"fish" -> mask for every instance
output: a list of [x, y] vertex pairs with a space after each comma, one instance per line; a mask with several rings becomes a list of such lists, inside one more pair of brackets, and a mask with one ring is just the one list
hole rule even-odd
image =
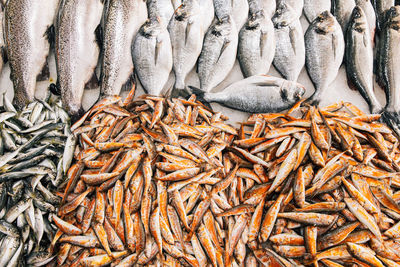
[[276, 46], [273, 64], [278, 71], [286, 80], [297, 81], [300, 73], [305, 63], [305, 53], [304, 36], [300, 21], [293, 8], [285, 3], [281, 3], [278, 7], [272, 19], [275, 30], [275, 34]]
[[326, 11], [331, 11], [331, 1], [327, 0], [320, 0], [316, 1], [310, 0], [304, 0], [304, 6], [303, 10], [306, 18], [307, 18], [308, 22], [312, 23], [320, 14]]
[[119, 95], [120, 91], [129, 91], [133, 85], [134, 66], [131, 55], [131, 45], [135, 38], [140, 28], [145, 22], [147, 18], [146, 11], [147, 7], [145, 1], [141, 0], [129, 1], [121, 1], [109, 0], [104, 10], [104, 21], [103, 38], [101, 69], [101, 84], [100, 91], [101, 97], [112, 95]]
[[369, 40], [371, 39], [368, 23], [364, 12], [360, 6], [356, 6], [353, 10], [350, 20], [346, 36], [346, 40], [345, 59], [347, 76], [358, 89], [369, 105], [371, 113], [381, 113], [382, 107], [374, 93], [373, 63], [374, 61], [372, 44]]
[[[268, 76], [256, 75], [234, 83], [229, 86], [220, 92], [216, 92], [204, 93], [199, 90], [195, 90], [196, 93], [207, 102], [216, 102], [234, 109], [255, 113], [270, 112], [278, 111], [286, 109], [301, 98], [305, 92], [305, 88], [301, 85], [295, 82], [289, 81], [279, 78]], [[275, 99], [272, 101], [265, 101], [265, 99]]]
[[[146, 23], [142, 25], [132, 47], [132, 56], [135, 68], [135, 70], [140, 82], [147, 93], [153, 95], [159, 95], [163, 93], [164, 87], [168, 80], [169, 75], [172, 69], [173, 62], [171, 42], [167, 28], [162, 25], [157, 19], [151, 19], [146, 21]], [[171, 92], [164, 92], [167, 94]]]
[[366, 17], [370, 32], [371, 42], [374, 43], [376, 26], [376, 20], [377, 20], [374, 8], [371, 2], [372, 1], [364, 0], [355, 0], [357, 6], [361, 7]]
[[236, 25], [236, 29], [239, 31], [243, 26], [246, 22], [248, 17], [249, 11], [249, 7], [248, 0], [231, 0], [232, 9], [232, 13], [233, 21], [234, 19]]
[[397, 60], [400, 56], [399, 46], [396, 45], [400, 39], [400, 33], [399, 29], [400, 21], [400, 8], [396, 6], [390, 8], [387, 12], [387, 19], [381, 31], [381, 35], [380, 39], [381, 44], [379, 50], [380, 57], [378, 61], [378, 68], [380, 72], [379, 74], [384, 82], [384, 87], [386, 95], [386, 106], [382, 115], [382, 119], [399, 134], [400, 132], [399, 123], [400, 123], [398, 115], [400, 111], [398, 107], [400, 99], [400, 84], [398, 78], [397, 69], [396, 65], [398, 61]]
[[0, 72], [3, 68], [4, 64], [8, 63], [7, 62], [6, 41], [4, 37], [4, 26], [3, 28], [4, 23], [5, 9], [5, 4], [1, 3], [0, 6], [0, 19], [1, 23], [0, 36]]
[[213, 21], [215, 16], [214, 13], [214, 0], [201, 0], [203, 1], [198, 1], [199, 6], [200, 4], [200, 9], [202, 13], [203, 21], [203, 28], [204, 32], [209, 28]]
[[379, 31], [380, 31], [383, 29], [385, 22], [385, 13], [393, 6], [395, 6], [395, 0], [373, 0], [371, 1], [375, 11], [376, 17], [376, 25]]
[[315, 91], [308, 101], [315, 104], [320, 102], [323, 93], [335, 79], [338, 73], [339, 68], [343, 60], [345, 45], [343, 33], [340, 26], [334, 16], [329, 11], [325, 11], [318, 16], [309, 26], [305, 34], [306, 58], [306, 67], [309, 75], [315, 87]]
[[[153, 20], [158, 20], [161, 26], [161, 27], [166, 28], [174, 12], [174, 8], [172, 2], [169, 0], [147, 0], [146, 4], [147, 4], [148, 19]], [[144, 10], [140, 10], [141, 13]]]
[[209, 92], [210, 91], [224, 80], [233, 67], [236, 57], [238, 38], [238, 34], [236, 26], [233, 20], [232, 16], [226, 16], [219, 20], [215, 20], [206, 33], [204, 38], [203, 47], [198, 60], [198, 72], [200, 83], [200, 89], [205, 92]]
[[256, 13], [251, 13], [246, 23], [240, 31], [239, 33], [238, 50], [238, 59], [243, 73], [246, 78], [255, 75], [267, 74], [273, 60], [275, 52], [275, 40], [274, 27], [271, 20], [264, 15], [264, 11], [261, 10]]
[[333, 1], [332, 2], [332, 13], [336, 18], [339, 24], [341, 25], [344, 35], [346, 35], [346, 33], [350, 19], [352, 15], [353, 9], [355, 8], [356, 4], [355, 0], [335, 0]]
[[74, 121], [82, 115], [84, 111], [82, 107], [82, 98], [85, 87], [90, 88], [97, 86], [89, 83], [92, 79], [97, 80], [94, 72], [97, 65], [100, 49], [96, 39], [96, 32], [101, 20], [103, 9], [103, 3], [99, 0], [93, 0], [82, 2], [78, 2], [74, 0], [67, 0], [60, 3], [56, 19], [55, 36], [56, 34], [55, 48], [57, 75], [57, 84], [61, 92], [64, 109], [72, 116]]
[[173, 68], [175, 75], [175, 81], [174, 90], [178, 91], [178, 92], [185, 89], [185, 80], [187, 76], [196, 64], [198, 58], [201, 52], [205, 31], [204, 19], [198, 11], [201, 7], [197, 0], [184, 1], [184, 2], [180, 7], [176, 9], [169, 23], [168, 28], [172, 46]]
[[[275, 0], [261, 0], [262, 9], [264, 12], [265, 16], [268, 16], [269, 18], [273, 18], [272, 17], [275, 12], [277, 4], [277, 1]], [[249, 0], [249, 2], [249, 7], [251, 4]], [[301, 2], [301, 0], [300, 0], [296, 2]], [[292, 6], [295, 10], [296, 10], [296, 8]]]
[[[285, 4], [290, 6], [295, 12], [295, 13], [299, 19], [303, 13], [304, 4], [304, 0], [276, 0], [276, 6], [280, 6], [281, 4]], [[272, 11], [275, 12], [275, 9]]]
[[14, 0], [6, 3], [4, 14], [4, 36], [7, 53], [11, 71], [10, 77], [13, 82], [15, 95], [13, 102], [16, 107], [21, 109], [28, 104], [34, 101], [36, 85], [36, 80], [44, 80], [48, 79], [49, 73], [47, 62], [47, 58], [50, 51], [50, 43], [52, 42], [51, 31], [51, 27], [55, 18], [58, 4], [58, 0], [51, 0], [45, 3], [37, 3], [27, 0], [22, 1]]

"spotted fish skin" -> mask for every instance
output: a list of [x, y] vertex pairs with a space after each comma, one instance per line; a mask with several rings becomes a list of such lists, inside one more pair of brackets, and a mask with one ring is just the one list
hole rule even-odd
[[50, 42], [47, 34], [49, 29], [53, 24], [58, 4], [58, 0], [51, 0], [44, 2], [40, 2], [29, 0], [9, 0], [6, 5], [4, 17], [4, 32], [7, 48], [7, 52], [11, 70], [11, 80], [13, 81], [15, 94], [14, 103], [18, 108], [22, 108], [29, 103], [33, 102], [36, 88], [36, 81], [38, 76], [47, 63], [46, 61], [50, 48]]

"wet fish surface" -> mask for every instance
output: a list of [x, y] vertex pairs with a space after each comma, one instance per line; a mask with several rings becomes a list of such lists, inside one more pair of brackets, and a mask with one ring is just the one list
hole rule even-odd
[[395, 0], [371, 0], [372, 4], [375, 10], [375, 12], [377, 19], [377, 27], [380, 31], [383, 27], [385, 22], [385, 14], [391, 7], [395, 5]]
[[305, 63], [305, 52], [304, 35], [299, 18], [293, 9], [288, 5], [282, 2], [278, 7], [272, 19], [275, 29], [276, 48], [273, 63], [275, 67], [285, 79], [296, 81]]
[[[13, 102], [19, 108], [23, 107], [34, 100], [36, 86], [36, 82], [38, 78], [44, 79], [48, 78], [48, 71], [47, 58], [50, 51], [50, 28], [53, 24], [56, 13], [58, 2], [57, 0], [51, 0], [45, 3], [44, 2], [38, 3], [36, 1], [24, 0], [22, 1], [16, 0], [7, 1], [4, 16], [4, 33], [8, 58], [11, 70], [11, 79], [14, 85], [15, 96]], [[43, 69], [47, 75], [40, 75]]]
[[63, 105], [69, 114], [75, 118], [83, 115], [82, 100], [83, 94], [85, 87], [90, 88], [97, 85], [92, 85], [88, 83], [95, 77], [95, 67], [97, 66], [100, 49], [96, 37], [96, 32], [101, 20], [103, 9], [103, 4], [101, 0], [78, 1], [76, 0], [67, 0], [61, 2], [59, 6], [56, 22], [56, 42], [55, 47], [57, 74], [57, 84], [61, 91]]
[[329, 11], [325, 11], [316, 18], [310, 25], [305, 34], [306, 56], [306, 64], [307, 70], [315, 88], [315, 93], [311, 96], [310, 101], [318, 103], [323, 93], [335, 79], [343, 59], [345, 46], [343, 33], [339, 24], [333, 15]]
[[[295, 12], [296, 15], [297, 13], [297, 17], [300, 18], [303, 12], [304, 4], [304, 0], [276, 0], [276, 5], [277, 7], [281, 5], [281, 4], [285, 4], [290, 6]], [[274, 11], [275, 13], [275, 10]]]
[[314, 21], [320, 14], [326, 11], [331, 11], [331, 1], [329, 0], [304, 0], [304, 6], [303, 10], [305, 15], [307, 19], [310, 23]]
[[350, 21], [351, 15], [356, 4], [355, 0], [333, 0], [332, 3], [332, 14], [334, 15], [341, 26], [344, 34], [346, 34], [347, 29], [349, 21]]
[[129, 91], [133, 83], [133, 74], [134, 68], [131, 53], [131, 46], [140, 28], [147, 19], [146, 10], [146, 4], [144, 0], [122, 1], [108, 0], [104, 12], [106, 12], [103, 33], [103, 46], [102, 50], [103, 56], [101, 66], [101, 97], [112, 95], [118, 95], [122, 89], [124, 91]]
[[167, 27], [170, 20], [174, 12], [174, 8], [172, 2], [169, 0], [147, 0], [147, 6], [148, 18], [151, 20], [158, 20], [162, 27]]

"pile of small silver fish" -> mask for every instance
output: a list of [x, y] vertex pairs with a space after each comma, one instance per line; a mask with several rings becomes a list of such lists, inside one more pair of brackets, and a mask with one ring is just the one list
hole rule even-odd
[[65, 188], [58, 195], [63, 198], [58, 215], [53, 217], [59, 229], [52, 242], [58, 252], [54, 264], [72, 266], [133, 266], [137, 265], [156, 266], [160, 264], [170, 266], [260, 266], [305, 266], [323, 264], [327, 266], [399, 266], [400, 245], [396, 240], [400, 232], [399, 181], [400, 161], [399, 141], [388, 127], [378, 122], [380, 114], [367, 115], [349, 103], [339, 103], [319, 109], [299, 101], [285, 113], [262, 113], [253, 115], [237, 129], [225, 123], [226, 117], [207, 108], [192, 95], [188, 100], [145, 95], [133, 100], [133, 89], [124, 102], [117, 96], [104, 98], [71, 127], [78, 144]]
[[1, 234], [0, 247], [0, 266], [41, 266], [46, 264], [54, 258], [49, 250], [50, 244], [56, 231], [52, 218], [55, 214], [61, 199], [53, 193], [64, 181], [64, 174], [72, 161], [75, 143], [73, 136], [69, 133], [70, 121], [68, 115], [61, 107], [61, 99], [53, 97], [44, 101], [35, 101], [23, 108], [21, 112], [17, 111], [3, 93], [3, 109], [0, 113], [0, 213], [0, 230]]

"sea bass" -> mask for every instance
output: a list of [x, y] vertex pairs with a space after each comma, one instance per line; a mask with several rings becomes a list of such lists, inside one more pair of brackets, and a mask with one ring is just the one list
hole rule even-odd
[[132, 55], [136, 73], [142, 85], [148, 94], [157, 95], [161, 94], [171, 72], [173, 63], [172, 56], [172, 50], [171, 43], [168, 31], [157, 19], [149, 19], [140, 29], [132, 47]]
[[371, 4], [370, 0], [355, 0], [356, 4], [356, 5], [361, 7], [366, 17], [368, 24], [370, 32], [371, 42], [375, 41], [374, 40], [376, 25], [376, 16], [375, 11], [372, 4]]
[[57, 74], [58, 78], [57, 82], [60, 89], [64, 108], [66, 109], [69, 114], [75, 117], [82, 115], [83, 111], [82, 104], [82, 98], [85, 86], [95, 74], [94, 73], [98, 60], [100, 50], [96, 40], [96, 30], [101, 20], [103, 8], [102, 0], [90, 0], [86, 1], [70, 0], [65, 0], [60, 3], [56, 24], [56, 45], [55, 43]]
[[380, 41], [383, 45], [380, 45], [379, 53], [381, 54], [380, 61], [381, 66], [379, 66], [384, 83], [386, 92], [386, 98], [387, 102], [383, 118], [399, 135], [400, 133], [400, 127], [399, 129], [400, 121], [400, 68], [398, 65], [400, 61], [400, 6], [394, 6], [389, 9], [386, 16], [387, 20], [383, 26]]
[[395, 5], [395, 0], [372, 0], [373, 7], [374, 7], [377, 19], [377, 26], [380, 31], [383, 27], [385, 22], [385, 15], [386, 11], [390, 9], [391, 7]]
[[331, 0], [304, 0], [304, 8], [303, 10], [305, 15], [307, 19], [310, 23], [313, 22], [316, 17], [320, 14], [325, 11], [330, 11], [331, 9]]
[[137, 34], [141, 26], [147, 20], [146, 11], [146, 3], [142, 0], [108, 0], [108, 6], [104, 9], [106, 10], [103, 34], [103, 50], [101, 87], [100, 91], [102, 97], [112, 95], [119, 95], [121, 89], [126, 90], [130, 90], [133, 81], [133, 64], [131, 56], [131, 45]]
[[356, 5], [355, 0], [333, 0], [332, 3], [332, 9], [333, 15], [334, 15], [341, 26], [344, 33], [346, 32], [349, 21], [353, 10]]
[[235, 62], [238, 42], [238, 33], [234, 22], [231, 16], [227, 16], [220, 20], [215, 20], [208, 30], [205, 36], [202, 50], [199, 58], [198, 67], [198, 71], [200, 82], [200, 86], [201, 90], [208, 92], [224, 80], [231, 70]]
[[288, 5], [282, 2], [278, 7], [276, 12], [272, 19], [275, 29], [276, 48], [273, 63], [276, 69], [281, 73], [283, 77], [296, 82], [305, 62], [305, 50], [303, 30], [299, 19], [294, 10]]
[[[34, 100], [37, 77], [41, 80], [48, 79], [48, 66], [46, 60], [50, 50], [49, 29], [53, 24], [54, 19], [57, 10], [58, 0], [40, 1], [40, 2], [28, 0], [9, 0], [6, 5], [5, 12], [4, 28], [5, 30], [4, 34], [7, 47], [7, 53], [10, 64], [11, 72], [11, 80], [13, 81], [15, 94], [14, 101], [18, 108], [21, 108]], [[44, 75], [40, 75], [42, 71]], [[44, 77], [38, 77], [39, 75]]]
[[197, 0], [186, 0], [175, 12], [168, 26], [168, 29], [170, 36], [172, 48], [173, 62], [173, 68], [175, 75], [175, 89], [179, 91], [185, 89], [185, 78], [195, 65], [200, 54], [201, 53], [205, 30], [204, 31], [203, 16], [197, 11], [201, 8]]
[[345, 45], [344, 38], [341, 27], [333, 15], [329, 11], [325, 11], [318, 16], [310, 25], [305, 35], [306, 53], [306, 66], [310, 77], [315, 87], [315, 91], [310, 100], [315, 103], [319, 102], [322, 94], [335, 79], [343, 59]]
[[355, 85], [369, 105], [372, 113], [380, 113], [382, 108], [374, 93], [373, 63], [374, 61], [373, 54], [373, 50], [370, 33], [367, 20], [365, 14], [360, 6], [356, 6], [353, 11], [347, 31], [346, 41], [346, 55], [345, 57], [347, 76]]
[[264, 15], [264, 12], [261, 10], [256, 13], [250, 14], [247, 23], [244, 25], [239, 34], [238, 57], [242, 71], [245, 77], [261, 74], [267, 74], [275, 54], [275, 40], [274, 27], [270, 18]]
[[216, 102], [231, 108], [247, 112], [256, 113], [273, 112], [277, 112], [288, 108], [300, 99], [305, 92], [305, 88], [297, 82], [285, 80], [286, 79], [263, 75], [256, 75], [239, 81], [232, 84], [220, 92], [213, 93], [207, 92], [202, 92], [198, 90], [194, 90], [194, 92], [200, 95], [206, 102]]

